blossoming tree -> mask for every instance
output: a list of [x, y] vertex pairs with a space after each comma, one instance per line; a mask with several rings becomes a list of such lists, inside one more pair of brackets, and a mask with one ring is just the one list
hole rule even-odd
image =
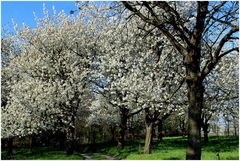
[[[204, 1], [204, 2], [191, 2], [187, 3], [179, 2], [123, 2], [125, 8], [146, 23], [146, 26], [150, 26], [160, 31], [183, 57], [182, 61], [185, 65], [186, 72], [185, 77], [188, 90], [189, 108], [188, 112], [189, 120], [188, 145], [186, 155], [186, 159], [201, 159], [201, 143], [200, 139], [201, 119], [201, 113], [203, 106], [203, 96], [204, 90], [203, 81], [206, 77], [214, 68], [222, 57], [234, 51], [238, 50], [238, 45], [234, 41], [231, 48], [228, 48], [229, 44], [234, 40], [238, 39], [237, 33], [239, 29], [238, 24], [238, 2], [220, 2], [216, 3]], [[203, 51], [203, 47], [206, 42], [209, 47], [208, 53]], [[189, 8], [185, 6], [189, 4]], [[208, 44], [209, 39], [211, 43]]]

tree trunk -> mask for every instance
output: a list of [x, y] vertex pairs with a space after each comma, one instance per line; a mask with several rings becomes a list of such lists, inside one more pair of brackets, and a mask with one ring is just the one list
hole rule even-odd
[[92, 129], [90, 125], [90, 128], [88, 130], [88, 144], [91, 144], [91, 138], [92, 140], [91, 136], [92, 137], [91, 135]]
[[185, 56], [184, 61], [186, 68], [186, 79], [188, 94], [188, 105], [189, 103], [188, 112], [188, 142], [187, 146], [186, 159], [189, 160], [200, 160], [201, 158], [201, 126], [202, 122], [201, 117], [201, 113], [203, 106], [203, 94], [204, 90], [203, 83], [202, 85], [203, 80], [200, 73], [200, 57], [201, 53], [199, 48], [195, 49], [194, 49], [189, 48], [189, 53]]
[[4, 139], [1, 139], [1, 149], [4, 149], [6, 146], [6, 141], [8, 140]]
[[236, 120], [238, 118], [233, 117], [233, 124], [234, 132], [234, 136], [237, 136], [238, 135], [237, 130], [238, 132], [238, 124]]
[[119, 149], [123, 149], [124, 147], [125, 129], [126, 131], [127, 125], [127, 119], [128, 113], [128, 109], [124, 108], [122, 108], [121, 111], [121, 117], [120, 128], [119, 132], [118, 143], [117, 148]]
[[151, 154], [151, 147], [152, 141], [153, 127], [153, 122], [147, 122], [145, 123], [146, 129], [146, 136], [145, 140], [144, 153], [147, 154]]
[[153, 134], [153, 126], [155, 125], [153, 125], [156, 120], [155, 121], [152, 117], [151, 119], [151, 113], [150, 115], [149, 110], [147, 107], [145, 110], [145, 119], [146, 135], [145, 140], [144, 153], [147, 154], [151, 154], [151, 149]]
[[96, 132], [94, 128], [92, 135], [92, 144], [95, 144], [96, 142]]
[[36, 142], [35, 138], [36, 139], [34, 134], [33, 133], [30, 137], [30, 148], [32, 151], [35, 146]]
[[209, 141], [208, 136], [208, 130], [209, 124], [204, 124], [203, 126], [204, 138], [204, 142], [206, 145]]
[[206, 145], [209, 141], [208, 136], [208, 131], [204, 131], [204, 142]]
[[97, 146], [96, 143], [96, 128], [94, 127], [92, 127], [92, 141], [91, 148], [93, 153], [97, 152], [96, 151]]
[[124, 144], [125, 132], [125, 128], [123, 127], [127, 127], [126, 122], [126, 120], [123, 120], [123, 122], [121, 122], [120, 128], [119, 132], [118, 145], [117, 144], [118, 149], [123, 149], [124, 148]]
[[227, 123], [227, 136], [230, 136], [230, 124], [228, 120]]
[[200, 160], [201, 158], [201, 115], [203, 96], [203, 91], [204, 89], [202, 85], [202, 80], [197, 78], [196, 77], [196, 81], [190, 80], [192, 81], [187, 81], [188, 91], [188, 98], [189, 104], [188, 115], [189, 119], [188, 126], [188, 144], [186, 158], [188, 160]]
[[163, 123], [162, 119], [159, 119], [158, 122], [158, 139], [161, 143], [162, 140], [163, 134]]
[[33, 136], [29, 136], [29, 146], [32, 151], [32, 148]]
[[116, 127], [110, 127], [112, 138], [111, 137], [111, 142], [115, 142], [115, 131]]
[[180, 121], [180, 127], [182, 135], [183, 136], [187, 135], [186, 134], [185, 122], [184, 118], [182, 121], [180, 118], [179, 123]]
[[67, 127], [66, 130], [66, 147], [67, 145], [66, 150], [66, 154], [68, 155], [72, 155], [74, 150], [74, 130], [76, 130], [72, 127]]
[[50, 135], [48, 131], [43, 131], [45, 132], [41, 133], [40, 138], [41, 136], [41, 145], [45, 147], [48, 147], [50, 143], [49, 141], [50, 139], [49, 135], [50, 137]]
[[62, 151], [64, 149], [64, 145], [66, 138], [65, 133], [64, 133], [60, 131], [58, 134], [59, 147]]
[[8, 146], [7, 155], [7, 159], [10, 160], [14, 159], [13, 156], [13, 138], [8, 138], [7, 141], [7, 148]]
[[187, 85], [188, 93], [188, 101], [189, 105], [188, 110], [188, 144], [187, 148], [186, 159], [191, 160], [201, 160], [201, 113], [203, 106], [203, 92], [204, 94], [203, 80], [208, 73], [202, 74], [201, 68], [201, 48], [202, 35], [204, 31], [205, 22], [206, 16], [208, 12], [208, 7], [209, 1], [205, 1], [203, 2], [197, 2], [197, 10], [196, 23], [192, 32], [190, 39], [190, 43], [187, 47], [187, 52], [184, 53], [184, 64], [186, 68], [186, 77], [185, 77]]
[[234, 125], [234, 136], [237, 136], [237, 127], [238, 126]]

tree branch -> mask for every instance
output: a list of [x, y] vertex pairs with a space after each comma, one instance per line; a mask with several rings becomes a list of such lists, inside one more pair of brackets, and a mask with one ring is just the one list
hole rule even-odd
[[[214, 15], [214, 14], [218, 12], [221, 7], [225, 5], [224, 4], [228, 1], [224, 1], [224, 2], [214, 8], [213, 7], [213, 12], [208, 15], [208, 18], [205, 23], [205, 27], [203, 28], [206, 28], [209, 23], [211, 19]], [[206, 31], [205, 30], [205, 32], [206, 32]]]
[[198, 2], [197, 13], [196, 21], [196, 25], [194, 27], [191, 37], [191, 44], [195, 47], [199, 46], [199, 45], [201, 41], [201, 37], [204, 30], [204, 24], [206, 17], [207, 12], [208, 14], [208, 6], [209, 2], [205, 1], [201, 1], [203, 2]]
[[236, 47], [231, 49], [227, 51], [226, 51], [218, 56], [219, 59], [228, 54], [232, 52], [233, 51], [239, 51], [239, 47]]
[[182, 54], [184, 54], [186, 50], [179, 42], [179, 41], [175, 39], [175, 36], [174, 36], [167, 30], [165, 28], [160, 22], [156, 21], [156, 19], [152, 20], [145, 16], [138, 10], [132, 6], [131, 6], [129, 2], [123, 1], [125, 2], [122, 2], [126, 8], [135, 14], [139, 17], [145, 22], [150, 24], [158, 28], [168, 39], [178, 51]]
[[208, 64], [207, 62], [203, 69], [201, 73], [201, 77], [204, 79], [209, 72], [210, 74], [210, 72], [215, 66], [218, 62], [220, 58], [235, 50], [238, 51], [238, 47], [234, 48], [231, 49], [227, 51], [220, 55], [220, 53], [222, 49], [226, 42], [228, 42], [228, 39], [229, 41], [232, 35], [233, 34], [237, 32], [238, 32], [239, 28], [238, 27], [234, 27], [236, 28], [233, 28], [223, 37], [219, 43], [218, 47], [217, 48], [214, 53], [213, 58]]
[[128, 115], [127, 117], [129, 118], [136, 114], [140, 113], [143, 109], [144, 111], [144, 108], [140, 108], [140, 109], [129, 114]]

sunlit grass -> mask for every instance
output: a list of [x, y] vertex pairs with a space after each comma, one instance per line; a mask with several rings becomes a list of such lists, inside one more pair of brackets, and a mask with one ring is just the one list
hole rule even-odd
[[[155, 139], [153, 143], [152, 154], [143, 154], [143, 147], [144, 143], [143, 140], [130, 144], [126, 145], [125, 149], [120, 151], [119, 151], [114, 147], [108, 149], [107, 152], [118, 157], [119, 159], [138, 160], [185, 160], [186, 154], [186, 142], [187, 138], [185, 137], [165, 137], [162, 143], [160, 143], [156, 140]], [[209, 143], [207, 144], [203, 144], [202, 147], [202, 159], [207, 160], [217, 160], [220, 158], [222, 160], [238, 160], [239, 158], [239, 154], [238, 149], [239, 151], [238, 142], [238, 137], [210, 137], [209, 139]], [[218, 156], [219, 153], [219, 157]]]
[[[101, 154], [107, 154], [114, 157], [119, 159], [136, 160], [185, 160], [186, 150], [186, 145], [187, 137], [164, 137], [163, 141], [160, 143], [156, 140], [153, 141], [152, 154], [143, 154], [144, 140], [129, 141], [125, 143], [125, 148], [122, 150], [118, 150], [116, 147], [116, 143], [99, 143], [95, 145], [96, 149], [94, 151], [91, 145], [79, 145], [73, 155], [69, 156], [66, 156], [66, 152], [64, 151], [57, 150], [53, 148], [47, 148], [43, 147], [41, 148], [34, 148], [32, 151], [28, 148], [14, 148], [14, 159], [29, 160], [80, 160], [84, 159], [81, 153], [85, 153], [93, 159], [96, 160], [104, 160], [108, 159], [104, 156], [100, 155]], [[207, 160], [219, 160], [217, 159], [226, 160], [239, 160], [239, 148], [238, 137], [220, 137], [210, 136], [208, 144], [202, 144], [202, 159]], [[6, 151], [2, 151], [2, 159], [6, 159]], [[97, 155], [96, 153], [101, 153]]]

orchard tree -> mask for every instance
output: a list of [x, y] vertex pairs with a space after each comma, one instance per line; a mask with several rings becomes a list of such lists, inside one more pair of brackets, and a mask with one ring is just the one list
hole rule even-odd
[[117, 126], [119, 126], [120, 119], [119, 117], [118, 110], [116, 107], [112, 107], [112, 106], [108, 101], [105, 97], [100, 94], [96, 94], [95, 99], [91, 104], [90, 109], [91, 114], [90, 115], [88, 118], [88, 126], [95, 125], [104, 126], [102, 125], [108, 126], [111, 132], [112, 138], [111, 140], [114, 141], [115, 139], [115, 131]]
[[[222, 113], [226, 112], [226, 110], [230, 112], [232, 114], [238, 115], [235, 110], [230, 110], [228, 109], [233, 109], [237, 110], [234, 107], [234, 103], [236, 107], [237, 106], [238, 100], [238, 75], [238, 53], [236, 52], [223, 58], [222, 59], [216, 67], [211, 74], [208, 75], [204, 82], [205, 86], [204, 99], [204, 105], [202, 113], [202, 127], [204, 134], [204, 143], [208, 143], [208, 135], [210, 123], [208, 122], [211, 120], [212, 116], [216, 115], [216, 113]], [[229, 104], [229, 107], [224, 107], [228, 105], [225, 104]]]
[[[185, 64], [186, 73], [185, 74], [185, 80], [187, 84], [189, 105], [188, 112], [189, 119], [188, 124], [189, 129], [188, 134], [188, 144], [187, 148], [186, 159], [201, 159], [201, 141], [200, 137], [201, 125], [201, 112], [203, 108], [203, 96], [204, 90], [203, 81], [206, 77], [214, 68], [222, 57], [234, 51], [238, 51], [238, 44], [233, 40], [238, 40], [238, 10], [239, 12], [238, 2], [209, 2], [205, 1], [203, 2], [126, 2], [122, 2], [126, 9], [133, 13], [132, 16], [136, 16], [146, 23], [146, 26], [150, 26], [159, 30], [169, 41], [183, 58], [181, 61]], [[209, 50], [205, 51], [202, 50], [205, 43], [209, 46]]]
[[[12, 83], [11, 85], [8, 81], [8, 80], [15, 76], [13, 75], [15, 74], [7, 72], [9, 71], [9, 67], [8, 67], [11, 63], [16, 57], [20, 51], [19, 50], [17, 47], [15, 40], [16, 37], [11, 33], [8, 30], [2, 29], [2, 33], [1, 46], [1, 89], [1, 114], [3, 114], [5, 109], [6, 108], [10, 93]], [[8, 138], [2, 134], [1, 138], [7, 138], [6, 141], [7, 141], [8, 151], [7, 153], [8, 159], [13, 159], [13, 137], [8, 137]], [[2, 128], [6, 122], [4, 122], [2, 121]], [[3, 141], [6, 139], [2, 140], [2, 144], [6, 143]]]
[[[122, 149], [124, 146], [124, 142], [125, 134], [127, 127], [127, 122], [129, 118], [143, 110], [142, 107], [137, 105], [139, 102], [138, 97], [138, 92], [136, 89], [138, 85], [137, 82], [138, 78], [137, 77], [138, 73], [142, 71], [137, 67], [141, 65], [144, 60], [143, 51], [147, 52], [146, 48], [139, 48], [137, 44], [142, 43], [141, 37], [138, 37], [132, 25], [136, 25], [136, 22], [132, 22], [131, 24], [127, 24], [127, 29], [124, 23], [112, 23], [103, 30], [101, 32], [98, 43], [100, 47], [100, 51], [98, 57], [95, 61], [96, 67], [95, 74], [92, 78], [92, 82], [96, 87], [95, 91], [105, 97], [109, 104], [118, 111], [120, 118], [118, 140], [118, 148]], [[112, 22], [112, 18], [110, 18], [109, 22]]]
[[7, 102], [7, 98], [9, 94], [9, 87], [11, 87], [7, 85], [7, 80], [8, 80], [14, 75], [11, 75], [7, 73], [8, 67], [11, 62], [19, 53], [20, 51], [20, 49], [18, 49], [16, 41], [16, 36], [15, 36], [7, 30], [4, 28], [2, 29], [1, 48], [1, 64], [2, 72], [1, 77], [2, 75], [1, 84], [2, 86], [1, 91], [2, 95], [1, 100], [1, 107], [5, 107]]
[[[119, 109], [121, 121], [120, 124], [120, 136], [118, 144], [118, 147], [123, 148], [123, 143], [125, 135], [125, 131], [127, 128], [127, 122], [130, 117], [144, 109], [147, 114], [145, 118], [149, 118], [152, 117], [149, 108], [156, 106], [153, 111], [154, 119], [146, 119], [146, 123], [147, 135], [146, 140], [149, 140], [146, 147], [146, 153], [150, 153], [151, 137], [153, 123], [157, 120], [158, 116], [165, 117], [166, 113], [170, 113], [171, 109], [170, 100], [182, 85], [184, 81], [182, 77], [183, 71], [181, 62], [177, 63], [173, 67], [171, 63], [176, 61], [179, 57], [169, 43], [164, 43], [164, 37], [146, 36], [144, 32], [138, 30], [137, 25], [142, 22], [135, 18], [127, 23], [125, 21], [115, 24], [102, 31], [103, 32], [100, 36], [99, 41], [101, 48], [101, 52], [103, 52], [96, 61], [101, 63], [96, 70], [96, 74], [92, 81], [96, 86], [102, 90], [95, 90], [108, 99], [110, 104]], [[161, 68], [160, 64], [165, 62], [167, 64]], [[157, 95], [162, 95], [158, 99]], [[171, 52], [171, 56], [167, 54]], [[173, 56], [176, 59], [172, 59]], [[168, 105], [165, 105], [167, 101]], [[159, 32], [155, 34], [160, 34]], [[164, 49], [164, 47], [169, 47]]]
[[226, 102], [224, 103], [226, 104], [222, 105], [222, 106], [224, 110], [222, 111], [221, 118], [223, 118], [223, 119], [225, 123], [225, 134], [226, 132], [227, 136], [230, 136], [231, 130], [232, 129], [233, 129], [232, 133], [234, 134], [232, 135], [237, 135], [237, 129], [238, 123], [235, 121], [238, 120], [239, 116], [238, 111], [239, 110], [238, 105], [238, 100], [232, 101], [234, 100]]
[[[73, 15], [67, 16], [63, 11], [57, 14], [53, 8], [54, 15], [50, 15], [44, 6], [44, 17], [40, 18], [36, 17], [37, 21], [37, 27], [31, 28], [24, 24], [22, 30], [15, 25], [17, 36], [18, 45], [21, 50], [20, 54], [8, 69], [15, 76], [7, 82], [15, 84], [11, 88], [11, 93], [8, 99], [7, 107], [3, 114], [2, 120], [7, 123], [2, 126], [7, 138], [9, 135], [20, 136], [29, 135], [43, 130], [50, 129], [53, 131], [60, 129], [66, 133], [67, 141], [67, 155], [73, 154], [74, 142], [75, 123], [77, 111], [84, 105], [84, 95], [89, 93], [88, 85], [88, 81], [91, 65], [91, 57], [97, 49], [94, 43], [94, 33], [97, 29], [94, 17], [90, 18], [88, 13], [80, 12], [76, 18]], [[88, 18], [86, 22], [85, 14], [88, 15]]]
[[[160, 127], [160, 129], [162, 125], [162, 121], [166, 119], [172, 112], [176, 111], [180, 111], [181, 107], [180, 104], [184, 102], [184, 97], [180, 97], [180, 96], [176, 94], [185, 88], [181, 88], [183, 81], [182, 76], [181, 64], [174, 63], [174, 67], [170, 62], [174, 62], [178, 59], [177, 55], [173, 55], [176, 53], [169, 54], [169, 49], [162, 49], [160, 60], [155, 55], [155, 59], [148, 57], [145, 63], [146, 64], [144, 69], [141, 69], [142, 73], [142, 76], [139, 76], [138, 86], [137, 90], [139, 94], [139, 98], [141, 101], [144, 108], [145, 116], [146, 135], [144, 151], [146, 153], [151, 153], [152, 133], [153, 135], [154, 124], [157, 120]], [[156, 60], [151, 62], [151, 59]], [[181, 85], [178, 87], [179, 83]]]

